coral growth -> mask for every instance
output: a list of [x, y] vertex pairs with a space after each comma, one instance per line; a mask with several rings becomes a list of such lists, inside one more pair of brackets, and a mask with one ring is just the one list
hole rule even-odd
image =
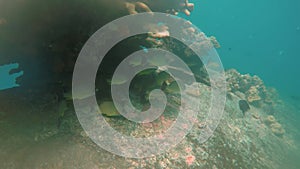
[[150, 31], [148, 34], [150, 37], [156, 39], [156, 38], [160, 38], [169, 37], [170, 35], [169, 30], [168, 32], [168, 27], [164, 25], [151, 24], [147, 25], [147, 26]]
[[285, 133], [285, 130], [283, 129], [281, 124], [277, 122], [276, 122], [272, 124], [271, 123], [270, 127], [273, 134], [280, 137], [284, 135], [283, 134]]
[[264, 120], [265, 124], [267, 124], [269, 126], [273, 134], [280, 137], [284, 135], [283, 134], [285, 133], [285, 131], [280, 123], [278, 123], [274, 116], [270, 115]]
[[271, 101], [270, 95], [266, 87], [263, 82], [257, 75], [251, 76], [248, 74], [243, 75], [238, 72], [234, 69], [233, 69], [226, 71], [227, 79], [228, 87], [227, 87], [229, 92], [235, 93], [236, 95], [240, 95], [240, 93], [244, 93], [245, 95], [245, 99], [251, 104], [255, 106], [259, 107], [264, 103], [270, 103]]
[[136, 14], [140, 12], [152, 12], [150, 8], [144, 3], [140, 2], [125, 2], [125, 5], [128, 10], [129, 14]]
[[165, 12], [176, 15], [180, 12], [184, 13], [185, 15], [189, 16], [192, 10], [193, 12], [194, 8], [194, 4], [193, 3], [189, 3], [188, 0], [171, 1], [165, 0], [142, 0], [138, 1], [134, 0], [133, 1], [129, 1], [125, 2], [125, 5], [130, 15], [131, 14], [136, 14], [142, 12], [149, 12], [156, 11]]
[[208, 37], [206, 36], [204, 32], [197, 33], [193, 33], [192, 31], [190, 32], [196, 35], [195, 39], [198, 40], [191, 45], [199, 46], [205, 50], [212, 49], [213, 47], [218, 48], [220, 48], [220, 45], [216, 38], [214, 36]]
[[260, 101], [261, 99], [260, 95], [259, 97], [259, 92], [256, 86], [251, 86], [250, 88], [246, 93], [248, 102], [253, 103], [251, 102]]
[[186, 164], [189, 166], [193, 164], [195, 160], [195, 156], [191, 155], [188, 155], [186, 158]]
[[265, 123], [268, 125], [270, 125], [276, 122], [276, 120], [274, 116], [270, 115], [266, 117], [268, 118], [265, 119]]
[[211, 42], [215, 48], [219, 48], [222, 46], [220, 44], [217, 40], [215, 36], [210, 36], [209, 38]]

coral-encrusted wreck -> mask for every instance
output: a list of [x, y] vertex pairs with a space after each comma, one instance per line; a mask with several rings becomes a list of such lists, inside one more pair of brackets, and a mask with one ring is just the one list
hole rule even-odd
[[[191, 120], [195, 123], [189, 134], [175, 147], [163, 154], [143, 159], [131, 159], [120, 157], [105, 151], [92, 142], [80, 125], [72, 107], [70, 90], [72, 73], [76, 59], [81, 49], [90, 36], [101, 27], [111, 21], [125, 15], [143, 12], [163, 12], [174, 14], [182, 12], [188, 16], [195, 6], [187, 0], [68, 0], [61, 1], [57, 0], [46, 1], [37, 0], [2, 0], [0, 4], [0, 65], [17, 61], [24, 73], [19, 89], [0, 92], [0, 168], [55, 168], [59, 169], [84, 168], [106, 169], [111, 168], [127, 168], [131, 169], [144, 168], [255, 168], [283, 168], [286, 161], [282, 158], [288, 155], [289, 150], [297, 150], [294, 140], [289, 134], [290, 128], [284, 124], [278, 114], [270, 115], [262, 108], [271, 107], [273, 112], [278, 111], [274, 105], [276, 92], [267, 89], [262, 80], [258, 76], [243, 75], [235, 70], [227, 70], [228, 95], [223, 118], [213, 136], [203, 144], [199, 144], [198, 139], [199, 133], [208, 126], [203, 120], [207, 112], [199, 112], [198, 117]], [[134, 137], [149, 137], [155, 134], [159, 135], [166, 131], [175, 121], [174, 113], [178, 107], [171, 107], [166, 113], [153, 123], [137, 124], [120, 117], [112, 102], [106, 98], [110, 91], [107, 87], [108, 80], [117, 64], [115, 60], [121, 59], [134, 51], [151, 47], [158, 47], [169, 50], [180, 55], [193, 56], [193, 50], [178, 48], [180, 44], [168, 37], [169, 33], [167, 27], [158, 28], [152, 25], [148, 25], [154, 31], [146, 35], [129, 38], [114, 47], [108, 54], [103, 68], [106, 72], [102, 74], [106, 79], [96, 81], [97, 85], [103, 87], [98, 98], [103, 99], [100, 105], [106, 112], [106, 121], [122, 134]], [[209, 110], [211, 95], [210, 82], [202, 63], [194, 63], [187, 59], [187, 63], [196, 74], [199, 91], [189, 90], [188, 94], [194, 97], [201, 97], [203, 110]], [[221, 47], [214, 37], [208, 38], [201, 32], [198, 38], [205, 38], [201, 47]], [[239, 107], [239, 100], [247, 101], [247, 111], [244, 116]], [[170, 95], [171, 101], [178, 105], [180, 101], [176, 95]], [[169, 86], [165, 88], [171, 93], [179, 88]], [[188, 28], [184, 33], [195, 33], [194, 28]], [[166, 83], [173, 84], [168, 76], [161, 76], [168, 78]], [[123, 83], [120, 79], [112, 83]], [[139, 64], [138, 60], [131, 63]], [[156, 83], [150, 82], [144, 86]]]

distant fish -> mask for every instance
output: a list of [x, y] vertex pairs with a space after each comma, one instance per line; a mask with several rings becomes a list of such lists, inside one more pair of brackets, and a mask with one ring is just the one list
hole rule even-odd
[[296, 101], [300, 101], [300, 96], [299, 96], [294, 95], [290, 96], [290, 98]]
[[285, 55], [283, 54], [285, 53], [284, 50], [280, 50], [278, 53], [279, 56]]
[[245, 100], [240, 100], [239, 102], [239, 106], [240, 110], [244, 113], [242, 114], [245, 115], [245, 111], [246, 112], [251, 109], [250, 108], [250, 107], [247, 101]]

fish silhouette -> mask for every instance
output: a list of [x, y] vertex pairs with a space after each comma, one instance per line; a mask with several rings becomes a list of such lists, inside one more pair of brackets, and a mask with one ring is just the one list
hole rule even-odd
[[244, 116], [245, 114], [249, 109], [250, 111], [250, 107], [247, 101], [245, 100], [240, 100], [239, 103], [239, 107], [243, 114]]

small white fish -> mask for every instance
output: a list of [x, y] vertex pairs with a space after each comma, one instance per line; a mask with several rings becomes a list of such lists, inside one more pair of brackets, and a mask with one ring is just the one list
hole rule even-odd
[[284, 50], [280, 50], [282, 51], [279, 51], [278, 55], [281, 56], [284, 54]]
[[140, 48], [146, 53], [148, 53], [149, 52], [148, 48], [147, 48], [144, 46], [140, 45]]

